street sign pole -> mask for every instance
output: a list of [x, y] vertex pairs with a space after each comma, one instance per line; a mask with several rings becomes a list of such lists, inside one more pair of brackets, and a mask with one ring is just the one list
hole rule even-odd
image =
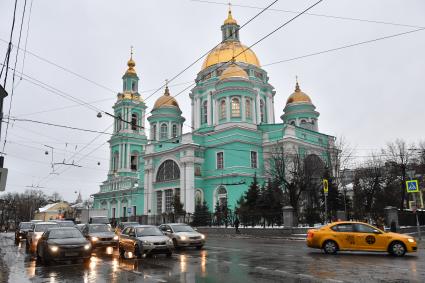
[[327, 204], [328, 188], [328, 181], [327, 179], [323, 179], [323, 189], [325, 200], [325, 223], [328, 223], [328, 211]]
[[412, 210], [415, 214], [416, 218], [417, 234], [418, 234], [419, 242], [421, 239], [421, 232], [419, 218], [417, 209], [418, 207], [416, 193], [420, 193], [418, 180], [410, 180], [406, 181], [406, 187], [407, 193], [411, 193], [413, 198], [413, 201], [415, 206]]

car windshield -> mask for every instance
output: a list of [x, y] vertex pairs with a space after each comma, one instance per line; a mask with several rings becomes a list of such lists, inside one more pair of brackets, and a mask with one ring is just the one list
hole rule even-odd
[[59, 227], [59, 225], [57, 224], [53, 224], [53, 223], [51, 224], [36, 224], [34, 230], [36, 232], [44, 232], [48, 230], [49, 229]]
[[109, 224], [109, 222], [108, 218], [104, 217], [94, 217], [91, 219], [91, 223]]
[[136, 233], [138, 237], [151, 236], [161, 236], [164, 234], [156, 227], [138, 227], [140, 228], [136, 228]]
[[64, 222], [66, 221], [62, 222], [58, 222], [58, 224], [62, 227], [73, 227], [76, 225], [72, 222], [66, 222], [68, 221]]
[[90, 225], [89, 228], [89, 232], [93, 233], [100, 232], [111, 232], [111, 230], [109, 226], [107, 225]]
[[174, 225], [172, 226], [175, 233], [176, 232], [194, 232], [194, 230], [191, 226], [185, 225]]
[[81, 238], [83, 237], [80, 231], [76, 229], [64, 229], [62, 230], [56, 229], [52, 230], [51, 230], [49, 235], [49, 239], [55, 239], [74, 238]]
[[31, 227], [31, 223], [20, 223], [19, 227], [22, 229], [30, 229]]

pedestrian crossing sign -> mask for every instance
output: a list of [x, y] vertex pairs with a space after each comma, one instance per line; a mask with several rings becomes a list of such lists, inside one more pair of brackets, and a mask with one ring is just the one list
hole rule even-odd
[[410, 193], [419, 192], [419, 189], [418, 180], [408, 180], [407, 182], [406, 180], [406, 184], [407, 192]]

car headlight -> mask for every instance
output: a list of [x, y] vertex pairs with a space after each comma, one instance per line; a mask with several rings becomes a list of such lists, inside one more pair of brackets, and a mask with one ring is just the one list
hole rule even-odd
[[180, 236], [181, 241], [182, 240], [186, 240], [188, 238], [185, 236]]
[[152, 243], [148, 241], [142, 241], [142, 244], [147, 245], [151, 245]]
[[205, 239], [205, 235], [201, 234], [201, 239]]
[[410, 239], [409, 237], [408, 242], [413, 243], [415, 242], [415, 239], [411, 238]]
[[84, 244], [84, 249], [87, 250], [89, 250], [91, 246], [90, 244], [86, 244], [85, 246]]
[[98, 237], [91, 237], [91, 239], [94, 243], [95, 242], [99, 240]]
[[58, 247], [56, 246], [50, 246], [50, 250], [53, 252], [57, 252], [58, 251]]
[[115, 235], [113, 238], [113, 240], [118, 240], [119, 239], [118, 235]]

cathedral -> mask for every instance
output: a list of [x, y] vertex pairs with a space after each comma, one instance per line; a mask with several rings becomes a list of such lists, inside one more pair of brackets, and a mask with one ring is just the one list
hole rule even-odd
[[[110, 164], [107, 178], [100, 187], [100, 191], [94, 195], [94, 207], [107, 209], [110, 218], [161, 214], [171, 212], [173, 199], [177, 194], [186, 213], [193, 213], [196, 204], [205, 201], [212, 212], [216, 203], [227, 202], [229, 208], [233, 209], [256, 175], [260, 183], [267, 181], [268, 163], [271, 151], [277, 147], [288, 149], [303, 155], [315, 155], [325, 163], [329, 161], [329, 149], [334, 148], [335, 138], [319, 132], [318, 121], [319, 115], [310, 97], [302, 91], [297, 81], [294, 90], [283, 106], [280, 120], [276, 123], [274, 99], [276, 93], [265, 70], [261, 66], [256, 54], [241, 43], [238, 24], [230, 10], [221, 28], [222, 42], [207, 55], [200, 70], [195, 79], [196, 84], [189, 94], [191, 101], [191, 131], [183, 134], [185, 119], [177, 101], [167, 85], [162, 96], [157, 99], [150, 113], [146, 112], [147, 106], [138, 91], [139, 80], [132, 55], [128, 63], [128, 68], [123, 77], [123, 89], [113, 107], [116, 118], [110, 143]], [[145, 131], [147, 116], [149, 132]]]

